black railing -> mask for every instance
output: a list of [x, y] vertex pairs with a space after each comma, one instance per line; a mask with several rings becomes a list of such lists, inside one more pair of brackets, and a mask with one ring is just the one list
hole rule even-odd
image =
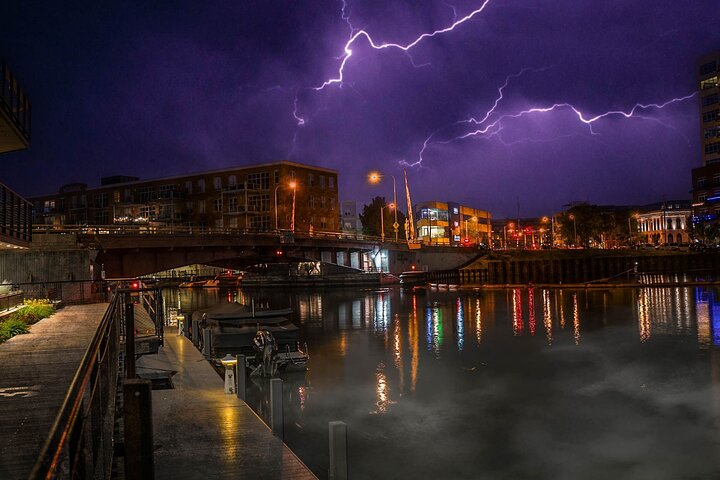
[[9, 240], [7, 241], [16, 240], [25, 243], [31, 241], [32, 233], [31, 217], [32, 215], [32, 204], [3, 184], [0, 184], [0, 236]]
[[16, 283], [12, 287], [22, 290], [25, 298], [46, 299], [56, 302], [61, 302], [65, 304], [81, 304], [90, 303], [107, 302], [109, 298], [108, 285], [106, 281], [57, 281], [53, 282], [38, 282]]
[[29, 143], [31, 139], [31, 106], [29, 100], [4, 61], [0, 61], [0, 107], [11, 119], [15, 126], [25, 139], [26, 143]]
[[[152, 433], [146, 429], [146, 423], [137, 420], [149, 412], [128, 408], [126, 391], [124, 409], [117, 409], [118, 383], [129, 384], [124, 379], [135, 379], [135, 341], [125, 341], [134, 334], [134, 307], [136, 300], [141, 305], [149, 305], [155, 307], [155, 312], [149, 312], [156, 325], [156, 330], [161, 336], [163, 319], [161, 290], [156, 288], [124, 289], [116, 290], [94, 336], [89, 345], [75, 374], [63, 403], [29, 478], [42, 479], [108, 478], [113, 466], [115, 443], [124, 443], [126, 451], [134, 451], [131, 444], [140, 435], [145, 438]], [[115, 419], [119, 414], [124, 425], [123, 438], [119, 439], [114, 438]], [[137, 471], [137, 455], [125, 456], [125, 471]], [[151, 449], [143, 455], [143, 461], [153, 457]], [[133, 477], [146, 478], [145, 474]]]

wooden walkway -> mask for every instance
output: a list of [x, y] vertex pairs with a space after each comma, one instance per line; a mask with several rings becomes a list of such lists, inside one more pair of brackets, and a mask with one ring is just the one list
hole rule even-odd
[[138, 361], [138, 375], [154, 375], [169, 371], [176, 372], [172, 378], [174, 389], [154, 390], [152, 399], [155, 454], [155, 475], [157, 479], [206, 479], [249, 478], [261, 480], [280, 479], [317, 479], [314, 475], [281, 440], [277, 438], [247, 404], [233, 395], [223, 394], [224, 382], [188, 339], [169, 330], [160, 354], [141, 357]]
[[65, 397], [67, 391], [83, 356], [107, 308], [107, 303], [90, 305], [68, 306], [32, 326], [29, 334], [17, 336], [0, 346], [0, 431], [0, 479], [25, 479], [31, 471]]

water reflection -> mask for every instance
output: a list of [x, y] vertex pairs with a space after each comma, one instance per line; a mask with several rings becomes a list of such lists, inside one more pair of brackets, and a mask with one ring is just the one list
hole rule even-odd
[[578, 305], [577, 294], [573, 294], [573, 325], [574, 337], [575, 345], [579, 345], [580, 341], [580, 323]]
[[549, 346], [552, 345], [552, 312], [551, 305], [550, 294], [549, 290], [543, 290], [542, 294], [543, 296], [543, 321], [546, 333], [547, 342]]
[[531, 336], [535, 335], [536, 320], [534, 300], [534, 296], [535, 288], [528, 288], [528, 306], [529, 324], [529, 328]]
[[427, 305], [426, 310], [427, 345], [427, 349], [435, 353], [436, 358], [439, 358], [442, 346], [443, 340], [442, 310], [438, 304]]
[[457, 345], [458, 351], [462, 351], [464, 343], [464, 315], [463, 310], [462, 301], [459, 296], [456, 301], [457, 309], [456, 324], [457, 322]]
[[476, 337], [477, 345], [480, 346], [482, 339], [482, 315], [480, 305], [480, 299], [476, 297], [475, 306], [475, 321]]
[[521, 336], [524, 329], [524, 325], [522, 315], [522, 304], [521, 289], [513, 289], [512, 294], [512, 301], [513, 323], [513, 334], [516, 336]]
[[370, 413], [375, 414], [383, 414], [387, 412], [388, 406], [392, 403], [389, 397], [389, 389], [387, 377], [384, 372], [385, 365], [381, 361], [376, 370], [376, 397], [375, 410]]

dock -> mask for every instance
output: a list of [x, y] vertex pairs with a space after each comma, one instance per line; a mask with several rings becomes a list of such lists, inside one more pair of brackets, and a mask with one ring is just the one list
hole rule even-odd
[[206, 479], [251, 478], [261, 480], [287, 479], [300, 480], [317, 478], [278, 437], [274, 436], [269, 428], [246, 403], [233, 394], [224, 394], [224, 381], [187, 338], [168, 332], [159, 354], [141, 357], [137, 364], [137, 375], [150, 377], [171, 373], [172, 389], [152, 390], [153, 423], [155, 452], [155, 478], [160, 479]]
[[0, 479], [26, 479], [37, 459], [84, 354], [107, 308], [107, 304], [98, 304], [70, 306], [60, 309], [51, 316], [42, 320], [31, 326], [30, 333], [16, 336], [0, 346], [0, 438]]

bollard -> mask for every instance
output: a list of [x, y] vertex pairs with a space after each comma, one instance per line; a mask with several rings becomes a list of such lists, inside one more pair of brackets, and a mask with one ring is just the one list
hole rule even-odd
[[237, 381], [236, 392], [237, 397], [243, 400], [246, 400], [246, 370], [245, 355], [236, 355], [236, 377]]
[[190, 334], [192, 342], [197, 348], [199, 345], [198, 338], [199, 340], [199, 334], [198, 320], [194, 319], [192, 321], [192, 326]]
[[270, 380], [270, 393], [271, 419], [271, 429], [273, 433], [281, 439], [283, 439], [283, 409], [282, 386], [282, 380], [278, 378], [274, 378]]
[[126, 479], [154, 479], [154, 457], [152, 411], [152, 401], [151, 384], [150, 380], [134, 379], [126, 379], [123, 386], [124, 412], [124, 462]]
[[329, 424], [329, 480], [347, 480], [348, 476], [347, 447], [347, 427], [345, 423], [341, 421], [331, 421]]
[[177, 331], [178, 336], [182, 336], [183, 335], [184, 325], [184, 319], [180, 318], [178, 318], [177, 321], [178, 329], [178, 333]]
[[211, 356], [211, 339], [210, 330], [209, 328], [205, 328], [204, 330], [203, 328], [203, 348], [202, 352], [204, 356], [209, 357]]
[[125, 307], [125, 355], [126, 377], [129, 378], [134, 378], [136, 373], [135, 356], [135, 332], [134, 311], [134, 307], [133, 303], [127, 303]]

